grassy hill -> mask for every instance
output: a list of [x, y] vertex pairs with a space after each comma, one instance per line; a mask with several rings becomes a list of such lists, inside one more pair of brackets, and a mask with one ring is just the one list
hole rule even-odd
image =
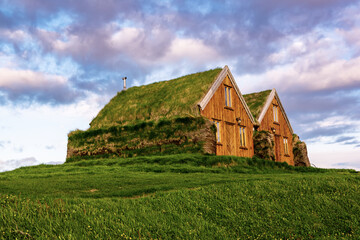
[[263, 160], [234, 157], [191, 154], [180, 154], [169, 156], [159, 156], [78, 161], [55, 166], [43, 165], [32, 167], [24, 167], [10, 172], [0, 173], [0, 239], [242, 239], [360, 239], [360, 174], [351, 170], [328, 170], [313, 168], [291, 167], [284, 163], [277, 163]]
[[222, 71], [221, 67], [208, 71], [187, 75], [173, 80], [163, 81], [137, 87], [132, 87], [124, 91], [119, 92], [97, 115], [90, 124], [92, 129], [116, 126], [128, 124], [135, 124], [144, 121], [157, 121], [163, 118], [169, 119], [189, 116], [196, 117], [200, 116], [197, 104], [206, 93], [217, 76]]

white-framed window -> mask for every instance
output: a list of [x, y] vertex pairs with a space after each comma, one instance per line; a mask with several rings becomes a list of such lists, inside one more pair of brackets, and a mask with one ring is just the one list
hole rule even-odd
[[246, 128], [243, 126], [241, 126], [239, 127], [240, 131], [240, 147], [246, 147]]
[[231, 107], [231, 87], [225, 86], [225, 106], [230, 107]]
[[284, 143], [284, 153], [285, 155], [289, 155], [288, 142], [288, 138], [284, 137], [283, 139]]
[[220, 122], [215, 120], [213, 120], [213, 122], [215, 125], [217, 130], [216, 133], [216, 142], [219, 143], [221, 142], [220, 126]]
[[278, 106], [274, 105], [273, 106], [273, 116], [274, 122], [278, 122]]

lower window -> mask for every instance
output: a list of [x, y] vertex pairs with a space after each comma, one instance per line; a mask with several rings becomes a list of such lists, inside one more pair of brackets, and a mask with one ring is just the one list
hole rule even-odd
[[215, 125], [217, 129], [216, 134], [216, 139], [217, 143], [220, 143], [221, 142], [220, 131], [220, 122], [215, 120], [213, 120], [213, 122]]
[[241, 126], [239, 127], [240, 131], [240, 147], [246, 147], [246, 128], [243, 126]]
[[285, 155], [289, 155], [288, 144], [288, 138], [284, 137], [283, 142], [284, 140], [284, 151]]

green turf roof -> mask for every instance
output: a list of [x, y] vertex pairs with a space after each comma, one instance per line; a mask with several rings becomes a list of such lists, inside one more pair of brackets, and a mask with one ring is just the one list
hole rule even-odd
[[124, 91], [119, 92], [99, 113], [90, 124], [92, 128], [111, 127], [109, 126], [120, 125], [138, 122], [136, 121], [157, 120], [163, 118], [170, 118], [188, 116], [200, 116], [197, 104], [210, 88], [213, 82], [222, 69], [217, 68], [208, 71], [187, 75], [173, 80], [157, 82], [152, 84], [136, 87], [132, 87]]
[[252, 114], [255, 119], [256, 120], [257, 120], [260, 114], [262, 109], [266, 102], [267, 98], [271, 92], [273, 90], [265, 90], [267, 91], [263, 91], [249, 94], [243, 95], [244, 98], [247, 104], [250, 109]]

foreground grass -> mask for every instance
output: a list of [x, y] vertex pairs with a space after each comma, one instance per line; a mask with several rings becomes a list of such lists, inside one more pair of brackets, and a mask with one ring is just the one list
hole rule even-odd
[[193, 155], [176, 155], [170, 156], [141, 158], [86, 161], [55, 166], [42, 165], [34, 167], [24, 168], [0, 174], [0, 238], [8, 239], [25, 238], [46, 239], [50, 238], [67, 239], [91, 239], [95, 238], [136, 239], [286, 239], [360, 239], [360, 175], [353, 171], [349, 171], [296, 168], [257, 159], [249, 159]]

